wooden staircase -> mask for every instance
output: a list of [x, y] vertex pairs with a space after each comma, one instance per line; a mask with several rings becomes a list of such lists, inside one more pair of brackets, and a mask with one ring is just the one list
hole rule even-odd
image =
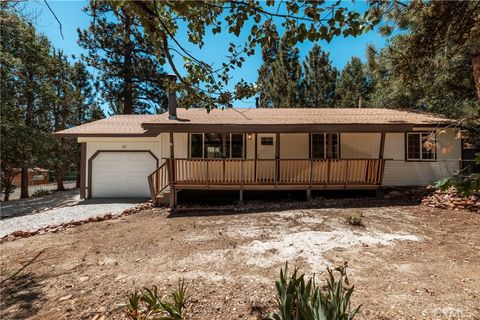
[[168, 204], [170, 200], [170, 186], [168, 172], [167, 168], [167, 163], [165, 162], [153, 172], [148, 176], [148, 180], [150, 191], [151, 196], [151, 200], [157, 205], [162, 204]]

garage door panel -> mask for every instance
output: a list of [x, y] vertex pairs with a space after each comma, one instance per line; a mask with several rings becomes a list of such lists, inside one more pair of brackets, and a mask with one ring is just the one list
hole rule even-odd
[[140, 197], [145, 198], [149, 197], [148, 175], [156, 169], [156, 159], [148, 152], [101, 152], [92, 162], [92, 197], [133, 197], [137, 198]]

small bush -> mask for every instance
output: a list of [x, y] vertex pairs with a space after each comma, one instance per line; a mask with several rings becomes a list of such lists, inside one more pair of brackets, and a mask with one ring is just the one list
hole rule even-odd
[[32, 196], [34, 197], [38, 197], [50, 194], [50, 191], [45, 189], [37, 189], [33, 192]]
[[346, 222], [350, 225], [359, 227], [364, 226], [363, 221], [363, 216], [360, 214], [352, 214], [346, 218]]
[[[288, 266], [286, 263], [285, 270], [280, 270], [280, 278], [276, 281], [277, 295], [277, 306], [278, 310], [267, 317], [267, 319], [276, 320], [292, 320], [296, 319], [309, 320], [350, 320], [354, 318], [359, 311], [360, 305], [351, 312], [350, 303], [350, 298], [354, 289], [354, 285], [347, 290], [344, 286], [348, 284], [346, 273], [346, 266], [337, 268], [333, 270], [327, 268], [328, 274], [326, 293], [322, 293], [319, 286], [317, 286], [313, 277], [307, 280], [303, 274], [299, 276], [296, 268], [291, 276], [288, 275]], [[339, 274], [338, 280], [335, 277], [334, 272]]]
[[153, 289], [144, 288], [141, 292], [136, 291], [132, 294], [128, 296], [128, 301], [125, 312], [128, 319], [135, 320], [161, 319], [164, 320], [179, 320], [183, 319], [182, 314], [187, 299], [186, 295], [187, 291], [187, 286], [182, 279], [178, 284], [178, 288], [170, 295], [173, 301], [168, 301], [165, 296], [161, 298], [159, 297], [157, 287], [153, 287]]

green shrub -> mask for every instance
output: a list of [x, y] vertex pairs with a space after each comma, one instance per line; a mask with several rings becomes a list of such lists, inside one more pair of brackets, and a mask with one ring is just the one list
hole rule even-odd
[[349, 225], [354, 226], [364, 226], [363, 221], [363, 216], [360, 214], [350, 214], [346, 219], [346, 221]]
[[135, 320], [159, 319], [166, 320], [182, 320], [182, 313], [187, 299], [186, 295], [187, 291], [186, 292], [187, 287], [183, 280], [178, 282], [178, 287], [171, 295], [172, 301], [168, 301], [165, 297], [159, 298], [157, 287], [153, 287], [153, 289], [144, 288], [141, 292], [136, 291], [132, 294], [128, 296], [128, 301], [125, 312], [128, 319]]
[[41, 189], [37, 189], [33, 192], [32, 196], [34, 197], [38, 197], [50, 194], [50, 191], [45, 189], [43, 189], [39, 188]]
[[[280, 270], [280, 278], [276, 281], [277, 297], [277, 306], [278, 310], [269, 315], [266, 319], [277, 320], [352, 320], [359, 311], [360, 305], [351, 312], [350, 305], [350, 298], [355, 287], [353, 286], [347, 289], [343, 288], [347, 281], [346, 271], [346, 267], [339, 267], [333, 270], [327, 268], [328, 274], [326, 293], [322, 293], [319, 286], [316, 285], [314, 277], [306, 281], [304, 275], [297, 276], [298, 269], [295, 269], [292, 275], [288, 277], [288, 266], [286, 263], [285, 270]], [[339, 279], [335, 278], [334, 272], [339, 274]]]

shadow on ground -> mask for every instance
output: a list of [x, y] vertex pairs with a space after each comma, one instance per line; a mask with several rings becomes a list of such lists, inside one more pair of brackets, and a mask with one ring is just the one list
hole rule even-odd
[[36, 274], [30, 271], [26, 271], [27, 267], [31, 265], [44, 251], [40, 251], [36, 256], [11, 275], [0, 282], [0, 307], [2, 311], [2, 319], [23, 319], [34, 316], [39, 310], [42, 303], [46, 301], [43, 288], [45, 284], [42, 284], [44, 279], [39, 278]]
[[411, 198], [402, 198], [385, 200], [377, 195], [376, 191], [339, 190], [331, 191], [312, 191], [312, 197], [313, 201], [307, 201], [306, 195], [306, 191], [244, 191], [244, 205], [239, 204], [239, 195], [238, 191], [189, 191], [185, 190], [178, 193], [178, 206], [169, 216], [170, 218], [190, 216], [228, 215], [241, 213], [255, 213], [279, 211], [294, 209], [331, 208], [359, 208], [405, 206], [419, 205], [419, 200]]
[[15, 200], [1, 203], [1, 210], [0, 219], [5, 219], [22, 216], [49, 209], [73, 205], [79, 202], [79, 189], [72, 189], [70, 190], [62, 191], [39, 197], [33, 197], [26, 199]]

